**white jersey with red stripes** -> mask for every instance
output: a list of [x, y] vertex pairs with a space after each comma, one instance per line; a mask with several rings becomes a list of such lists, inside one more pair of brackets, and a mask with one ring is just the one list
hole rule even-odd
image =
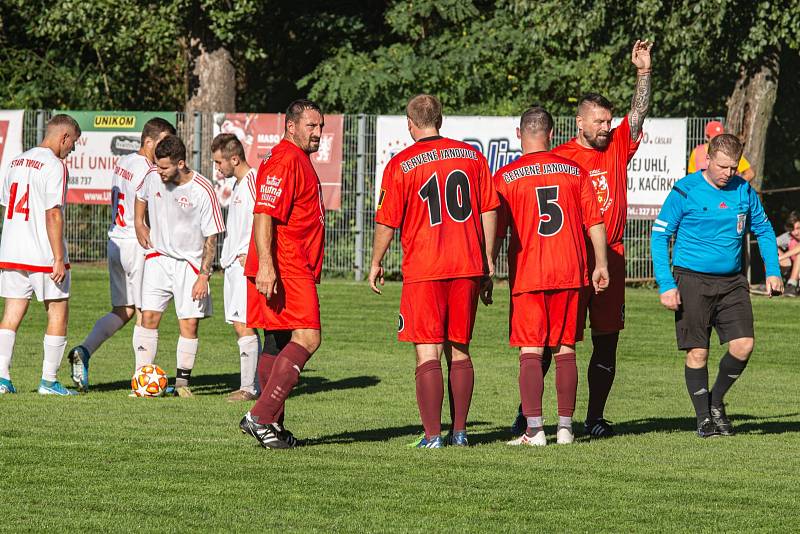
[[[63, 216], [68, 180], [68, 171], [66, 165], [51, 149], [43, 147], [35, 147], [23, 153], [11, 161], [5, 172], [0, 193], [0, 204], [6, 206], [0, 243], [0, 269], [18, 269], [39, 272], [52, 272], [54, 256], [47, 234], [45, 211], [60, 206]], [[68, 265], [66, 238], [62, 237], [65, 254], [64, 263]]]
[[109, 228], [108, 234], [109, 238], [126, 239], [136, 239], [134, 223], [134, 212], [136, 192], [142, 185], [148, 172], [156, 172], [156, 167], [144, 156], [138, 153], [132, 153], [119, 158], [112, 177], [112, 215], [113, 219]]
[[253, 210], [255, 203], [255, 193], [256, 169], [251, 168], [247, 173], [234, 187], [231, 197], [226, 220], [227, 234], [224, 241], [220, 261], [221, 266], [224, 270], [236, 261], [238, 256], [247, 254], [251, 237], [253, 218]]
[[150, 240], [156, 253], [188, 262], [196, 272], [200, 268], [205, 238], [226, 231], [220, 206], [212, 185], [206, 178], [193, 171], [192, 179], [182, 185], [163, 182], [157, 173], [149, 173], [142, 186], [137, 192], [137, 198], [146, 202], [150, 227]]

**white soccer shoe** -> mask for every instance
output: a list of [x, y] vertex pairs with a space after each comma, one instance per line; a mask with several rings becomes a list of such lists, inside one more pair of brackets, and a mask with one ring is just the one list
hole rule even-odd
[[574, 441], [574, 434], [571, 427], [559, 427], [557, 431], [557, 444], [572, 444]]
[[546, 446], [546, 436], [543, 429], [541, 429], [533, 435], [535, 436], [529, 436], [524, 432], [520, 437], [513, 440], [507, 442], [507, 445], [517, 446], [521, 445], [534, 446]]

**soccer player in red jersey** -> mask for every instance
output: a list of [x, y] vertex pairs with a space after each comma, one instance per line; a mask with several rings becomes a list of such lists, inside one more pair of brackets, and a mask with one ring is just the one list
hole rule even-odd
[[300, 372], [321, 343], [321, 332], [319, 302], [316, 286], [320, 281], [324, 247], [324, 208], [319, 179], [309, 157], [319, 149], [324, 120], [319, 105], [309, 100], [298, 100], [291, 103], [286, 112], [284, 137], [258, 169], [252, 235], [245, 265], [245, 275], [248, 279], [247, 327], [276, 331], [291, 331], [291, 339], [275, 357], [263, 352], [259, 362], [258, 374], [262, 392], [254, 407], [240, 421], [241, 430], [257, 439], [264, 448], [279, 449], [294, 447], [298, 442], [282, 424], [285, 400], [299, 381]]
[[[575, 161], [589, 174], [606, 228], [608, 244], [608, 264], [611, 282], [607, 291], [597, 294], [585, 293], [583, 307], [588, 309], [592, 333], [593, 351], [588, 370], [589, 400], [584, 430], [586, 434], [595, 437], [608, 437], [613, 435], [613, 429], [604, 416], [605, 405], [613, 383], [616, 367], [616, 353], [620, 330], [624, 328], [625, 263], [623, 237], [627, 216], [627, 164], [637, 149], [641, 138], [642, 125], [650, 106], [651, 82], [650, 75], [652, 42], [636, 40], [631, 53], [631, 60], [637, 69], [637, 80], [630, 110], [618, 127], [611, 129], [613, 106], [605, 97], [594, 93], [587, 94], [579, 101], [577, 118], [578, 136], [554, 149], [553, 153]], [[594, 268], [594, 257], [590, 248], [588, 256], [589, 270]], [[520, 428], [523, 422], [520, 416], [514, 426]], [[581, 321], [585, 320], [586, 311], [581, 311]]]
[[474, 376], [469, 350], [482, 277], [493, 275], [494, 268], [491, 256], [496, 227], [496, 209], [499, 204], [485, 156], [466, 143], [441, 137], [442, 110], [440, 102], [434, 96], [422, 94], [411, 99], [407, 105], [408, 128], [415, 143], [392, 158], [384, 171], [377, 211], [372, 261], [369, 277], [371, 289], [380, 295], [378, 284], [384, 284], [382, 261], [397, 228], [401, 231], [403, 255], [403, 286], [400, 306], [399, 341], [414, 342], [416, 351], [416, 382], [417, 400], [425, 434], [416, 445], [422, 448], [438, 448], [442, 446], [440, 414], [443, 402], [443, 380], [440, 359], [443, 352], [449, 367], [449, 386], [452, 426], [449, 444], [467, 446], [466, 421], [472, 395]]
[[510, 345], [520, 348], [520, 366], [519, 385], [526, 425], [526, 432], [508, 444], [515, 445], [546, 445], [542, 414], [543, 373], [541, 358], [547, 346], [555, 356], [559, 422], [556, 441], [561, 444], [573, 443], [572, 418], [575, 407], [577, 380], [575, 344], [584, 337], [578, 316], [582, 289], [588, 285], [585, 236], [588, 232], [595, 255], [592, 277], [593, 291], [599, 293], [607, 287], [609, 279], [606, 254], [606, 232], [587, 173], [574, 162], [549, 152], [553, 129], [553, 117], [541, 107], [532, 107], [522, 115], [517, 134], [521, 141], [524, 156], [496, 171], [494, 181], [501, 203], [494, 255], [495, 260], [508, 227], [511, 231], [509, 250], [509, 280], [511, 295], [510, 318]]

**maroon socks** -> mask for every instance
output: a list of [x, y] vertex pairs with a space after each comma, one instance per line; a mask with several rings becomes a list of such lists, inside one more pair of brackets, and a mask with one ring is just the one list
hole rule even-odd
[[453, 431], [462, 431], [466, 430], [466, 424], [472, 396], [474, 383], [474, 372], [471, 359], [459, 360], [450, 362], [449, 371], [449, 390], [452, 426]]
[[432, 360], [419, 365], [416, 369], [415, 373], [417, 401], [421, 418], [427, 439], [441, 434], [441, 412], [444, 394], [443, 387], [443, 380], [441, 364], [439, 360]]
[[[283, 411], [283, 406], [286, 399], [299, 380], [299, 376], [306, 362], [310, 359], [311, 355], [305, 348], [295, 342], [290, 342], [286, 346], [274, 360], [269, 370], [269, 362], [259, 363], [259, 381], [268, 374], [268, 378], [262, 386], [262, 391], [260, 397], [251, 411], [251, 415], [257, 418], [256, 421], [261, 424], [277, 423]], [[262, 356], [262, 360], [268, 360], [272, 358]]]

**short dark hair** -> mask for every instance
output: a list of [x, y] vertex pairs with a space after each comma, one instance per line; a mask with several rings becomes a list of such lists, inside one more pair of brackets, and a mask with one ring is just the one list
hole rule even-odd
[[229, 159], [235, 155], [241, 160], [245, 161], [244, 147], [241, 142], [235, 134], [227, 133], [223, 133], [216, 136], [213, 140], [211, 146], [211, 150], [212, 154], [220, 150], [223, 158]]
[[613, 104], [605, 97], [598, 93], [589, 92], [583, 95], [578, 103], [578, 113], [579, 115], [586, 105], [590, 105], [597, 106], [607, 110], [613, 112], [614, 108]]
[[164, 132], [174, 135], [176, 134], [176, 129], [171, 123], [164, 119], [159, 117], [154, 117], [146, 122], [141, 133], [141, 144], [144, 144], [146, 139], [157, 140], [161, 133]]
[[440, 129], [442, 122], [442, 104], [435, 96], [427, 94], [419, 94], [409, 100], [406, 110], [407, 116], [417, 128], [432, 128]]
[[735, 135], [726, 133], [718, 135], [710, 140], [708, 148], [708, 153], [709, 157], [721, 152], [733, 159], [737, 159], [741, 158], [743, 151], [743, 143]]
[[177, 135], [169, 134], [162, 139], [157, 145], [155, 149], [155, 155], [157, 159], [168, 157], [172, 163], [176, 163], [181, 160], [186, 161], [186, 147], [183, 141]]
[[532, 106], [523, 113], [520, 120], [520, 131], [531, 134], [543, 133], [547, 135], [553, 130], [554, 125], [554, 121], [550, 113], [540, 106]]
[[320, 107], [314, 102], [308, 99], [299, 99], [290, 103], [286, 110], [285, 119], [285, 126], [290, 122], [297, 122], [300, 118], [305, 110], [313, 110], [322, 114]]
[[792, 231], [794, 229], [794, 225], [798, 222], [800, 222], [800, 211], [794, 209], [789, 215], [785, 226], [788, 231]]
[[69, 127], [73, 129], [78, 136], [80, 136], [82, 132], [78, 122], [70, 116], [66, 114], [56, 114], [49, 120], [46, 126], [46, 133], [49, 133], [53, 128], [62, 127]]

